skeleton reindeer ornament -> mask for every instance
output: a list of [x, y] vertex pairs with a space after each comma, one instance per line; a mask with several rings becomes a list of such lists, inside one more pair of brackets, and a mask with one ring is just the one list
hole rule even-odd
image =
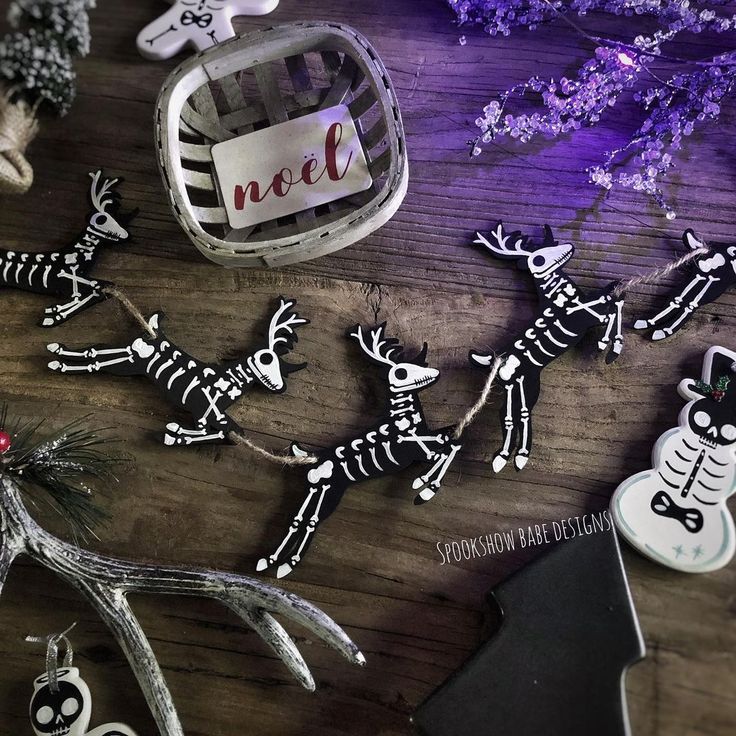
[[711, 347], [705, 355], [701, 380], [684, 379], [679, 386], [679, 392], [688, 402], [680, 412], [679, 426], [668, 431], [658, 439], [653, 452], [653, 467], [626, 480], [616, 489], [611, 502], [611, 511], [619, 533], [642, 554], [659, 563], [683, 572], [707, 572], [726, 566], [736, 552], [736, 532], [726, 501], [736, 490], [736, 353], [721, 347]]
[[[277, 565], [276, 576], [281, 578], [289, 574], [305, 555], [318, 526], [334, 512], [347, 488], [354, 483], [398, 472], [417, 462], [431, 463], [430, 470], [415, 479], [411, 487], [417, 492], [415, 504], [427, 502], [439, 491], [441, 483], [461, 445], [453, 439], [452, 427], [433, 431], [427, 424], [418, 393], [438, 381], [439, 371], [426, 365], [427, 344], [414, 359], [406, 359], [397, 339], [385, 336], [385, 323], [367, 331], [358, 325], [348, 335], [356, 340], [367, 357], [382, 368], [389, 385], [390, 399], [386, 416], [363, 434], [339, 445], [320, 452], [316, 463], [306, 474], [308, 492], [281, 544], [269, 557], [261, 559], [256, 568], [261, 571]], [[292, 450], [295, 455], [307, 456], [306, 452], [294, 443]]]
[[200, 51], [236, 36], [232, 23], [233, 17], [245, 15], [256, 16], [268, 14], [277, 7], [279, 0], [170, 0], [172, 7], [140, 32], [137, 39], [137, 47], [141, 55], [151, 60], [163, 60], [174, 56], [188, 46]]
[[145, 375], [164, 392], [170, 402], [190, 413], [194, 420], [194, 427], [184, 427], [177, 423], [167, 424], [164, 442], [168, 445], [190, 445], [196, 443], [223, 443], [230, 432], [240, 433], [240, 426], [225, 412], [251, 387], [259, 384], [275, 394], [286, 390], [286, 375], [305, 366], [290, 365], [281, 358], [297, 340], [296, 327], [309, 323], [291, 310], [296, 302], [282, 298], [270, 321], [267, 345], [238, 359], [216, 363], [206, 363], [190, 356], [167, 339], [160, 326], [162, 314], [155, 314], [147, 321], [151, 335], [137, 338], [128, 345], [119, 347], [97, 346], [75, 351], [55, 342], [46, 347], [60, 359], [51, 361], [47, 366], [53, 371], [72, 374], [100, 372], [126, 376]]
[[[623, 299], [615, 295], [615, 281], [588, 296], [561, 270], [574, 253], [574, 247], [568, 243], [556, 243], [549, 226], [545, 226], [545, 238], [539, 246], [530, 244], [527, 236], [517, 232], [507, 233], [500, 221], [488, 237], [478, 233], [475, 242], [499, 258], [517, 261], [519, 267], [527, 269], [533, 277], [539, 300], [538, 314], [513, 343], [498, 371], [497, 379], [503, 386], [505, 395], [500, 414], [503, 431], [503, 443], [492, 462], [493, 471], [499, 472], [507, 463], [513, 452], [515, 468], [520, 471], [528, 463], [532, 444], [532, 411], [539, 397], [541, 374], [545, 367], [580, 342], [591, 328], [606, 327], [598, 343], [600, 351], [607, 351], [606, 363], [610, 363], [618, 357], [623, 347], [622, 322]], [[494, 362], [493, 356], [470, 351], [470, 361], [477, 366], [488, 367]]]
[[92, 210], [88, 217], [85, 228], [70, 246], [51, 252], [28, 252], [0, 250], [0, 288], [7, 287], [42, 294], [47, 294], [65, 300], [45, 309], [41, 323], [42, 327], [52, 327], [60, 324], [82, 311], [108, 298], [105, 288], [111, 286], [109, 282], [92, 279], [90, 273], [103, 246], [123, 243], [129, 240], [127, 224], [135, 216], [135, 212], [123, 217], [119, 215], [118, 196], [114, 190], [120, 180], [103, 178], [101, 170], [91, 174], [92, 181], [90, 192]]
[[649, 319], [640, 319], [635, 322], [634, 328], [642, 330], [653, 329], [651, 337], [655, 341], [664, 339], [674, 334], [690, 319], [698, 308], [714, 301], [736, 283], [736, 243], [711, 243], [707, 245], [698, 238], [692, 230], [688, 228], [683, 235], [683, 242], [692, 251], [702, 251], [694, 260], [694, 272], [689, 282], [670, 301], [664, 309]]

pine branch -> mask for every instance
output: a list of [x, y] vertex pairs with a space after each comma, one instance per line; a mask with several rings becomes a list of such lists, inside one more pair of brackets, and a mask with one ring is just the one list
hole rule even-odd
[[93, 490], [88, 484], [94, 481], [116, 481], [113, 470], [119, 459], [108, 454], [102, 450], [116, 440], [99, 434], [101, 430], [93, 431], [82, 426], [85, 418], [71, 423], [56, 432], [43, 433], [43, 421], [26, 421], [8, 416], [7, 405], [0, 410], [0, 429], [10, 435], [10, 448], [0, 458], [2, 473], [11, 476], [28, 492], [38, 488], [46, 493], [43, 497], [69, 524], [75, 534], [85, 539], [88, 534], [94, 534], [94, 528], [106, 519], [106, 515], [93, 501]]

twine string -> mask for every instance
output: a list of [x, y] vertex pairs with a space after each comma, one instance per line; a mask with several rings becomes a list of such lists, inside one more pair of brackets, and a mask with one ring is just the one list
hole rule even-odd
[[471, 406], [463, 417], [457, 422], [453, 435], [454, 440], [459, 440], [466, 429], [478, 416], [489, 400], [494, 383], [499, 370], [503, 364], [504, 360], [500, 355], [495, 357], [486, 381], [480, 394], [476, 402]]
[[668, 263], [663, 266], [633, 277], [619, 283], [613, 290], [613, 295], [617, 298], [638, 285], [654, 283], [660, 281], [674, 271], [698, 257], [710, 253], [711, 249], [704, 244], [703, 246], [693, 250], [677, 259]]
[[[662, 266], [629, 278], [618, 283], [612, 293], [614, 297], [619, 297], [639, 285], [655, 283], [663, 279], [676, 270], [702, 255], [710, 254], [711, 250], [706, 244]], [[497, 355], [492, 362], [489, 374], [478, 398], [457, 422], [453, 434], [454, 439], [459, 440], [468, 427], [472, 424], [489, 401], [498, 373], [504, 362], [503, 356]], [[276, 454], [249, 439], [238, 431], [231, 431], [228, 435], [229, 439], [265, 459], [283, 466], [314, 465], [319, 459], [315, 454], [293, 455]], [[155, 333], [144, 316], [123, 291], [114, 286], [105, 286], [103, 292], [117, 299], [120, 303], [149, 336], [156, 337]]]
[[124, 292], [114, 286], [107, 286], [102, 289], [102, 292], [117, 299], [126, 310], [150, 337], [156, 337], [156, 333], [145, 318], [141, 311], [137, 308]]
[[47, 648], [46, 655], [46, 669], [48, 680], [49, 688], [52, 693], [59, 693], [58, 676], [58, 666], [59, 644], [63, 642], [65, 651], [62, 666], [69, 669], [72, 666], [74, 653], [71, 643], [67, 635], [76, 627], [76, 622], [63, 632], [58, 634], [50, 634], [44, 637], [34, 636], [26, 636], [25, 641], [31, 643], [46, 644]]

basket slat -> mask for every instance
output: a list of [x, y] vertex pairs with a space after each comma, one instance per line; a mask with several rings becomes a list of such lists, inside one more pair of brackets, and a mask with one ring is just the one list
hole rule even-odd
[[182, 109], [181, 118], [195, 133], [204, 135], [213, 141], [220, 142], [234, 138], [235, 134], [222, 126], [218, 123], [211, 122], [190, 106], [187, 105]]
[[295, 92], [305, 92], [313, 89], [311, 78], [306, 60], [304, 56], [300, 54], [299, 55], [287, 57], [285, 61], [287, 70], [291, 79]]
[[[167, 80], [160, 95], [156, 119], [160, 166], [178, 220], [197, 247], [209, 258], [224, 265], [283, 265], [326, 254], [360, 239], [385, 223], [397, 209], [407, 192], [408, 170], [403, 128], [394, 90], [378, 55], [361, 35], [349, 27], [332, 23], [304, 22], [263, 29], [215, 46], [185, 61]], [[230, 228], [221, 198], [210, 150], [212, 145], [265, 126], [277, 124], [339, 103], [348, 104], [374, 183], [368, 190], [300, 213], [239, 230]]]
[[212, 160], [211, 145], [204, 145], [180, 142], [180, 151], [182, 159], [199, 162], [211, 162]]
[[188, 169], [184, 169], [184, 178], [187, 185], [203, 191], [214, 191], [215, 187], [212, 175], [211, 174]]
[[223, 224], [227, 223], [227, 215], [225, 209], [222, 207], [207, 207], [191, 206], [192, 212], [198, 221], [202, 223], [213, 224]]
[[324, 109], [338, 105], [343, 103], [353, 87], [353, 82], [359, 74], [359, 70], [355, 60], [348, 56], [345, 56], [342, 66], [327, 95], [320, 105], [320, 109]]

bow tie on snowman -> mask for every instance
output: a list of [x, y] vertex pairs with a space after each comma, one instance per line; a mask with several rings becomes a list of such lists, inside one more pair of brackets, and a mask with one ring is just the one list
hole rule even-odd
[[[91, 718], [92, 706], [90, 689], [80, 675], [78, 668], [72, 666], [73, 651], [67, 635], [70, 629], [65, 632], [42, 638], [34, 637], [27, 637], [27, 641], [47, 644], [47, 671], [34, 680], [34, 692], [30, 704], [29, 713], [35, 736], [136, 736], [135, 732], [127, 726], [120, 723], [110, 723], [88, 730]], [[61, 641], [65, 646], [65, 654], [62, 666], [58, 667], [58, 646]]]
[[705, 355], [701, 380], [684, 379], [679, 386], [679, 392], [688, 402], [681, 410], [678, 427], [669, 430], [658, 439], [653, 452], [653, 468], [633, 476], [619, 485], [612, 498], [611, 511], [619, 533], [641, 553], [659, 563], [683, 572], [708, 572], [724, 567], [736, 553], [736, 529], [725, 500], [736, 491], [736, 352], [713, 346]]
[[141, 55], [152, 60], [161, 60], [171, 58], [188, 46], [194, 48], [198, 52], [236, 36], [232, 23], [233, 17], [245, 15], [253, 16], [264, 15], [274, 11], [280, 0], [170, 0], [172, 7], [140, 32], [136, 44]]

